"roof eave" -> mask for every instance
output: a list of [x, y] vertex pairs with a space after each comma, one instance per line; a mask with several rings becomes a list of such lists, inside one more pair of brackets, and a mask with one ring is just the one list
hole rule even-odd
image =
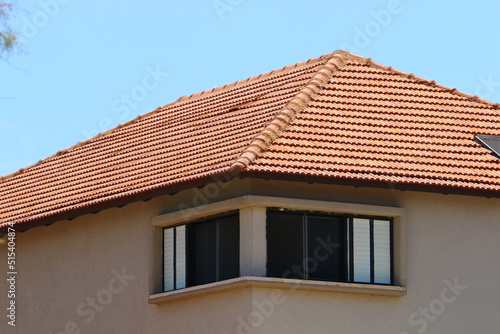
[[[239, 175], [237, 172], [229, 172], [225, 171], [220, 173], [192, 180], [138, 192], [123, 196], [119, 196], [108, 199], [104, 199], [98, 202], [93, 202], [86, 205], [85, 204], [65, 209], [65, 208], [55, 212], [42, 214], [37, 216], [29, 217], [15, 221], [15, 230], [19, 232], [23, 232], [29, 229], [40, 226], [47, 226], [60, 221], [67, 220], [72, 220], [80, 216], [88, 214], [95, 214], [101, 211], [117, 207], [121, 207], [136, 202], [147, 201], [159, 196], [168, 195], [172, 195], [180, 191], [189, 189], [202, 187], [208, 184], [218, 182], [227, 182]], [[7, 234], [8, 228], [7, 222], [3, 222], [0, 226], [0, 238]]]
[[[496, 191], [466, 188], [404, 183], [393, 183], [356, 179], [328, 178], [329, 177], [263, 172], [255, 172], [241, 171], [234, 173], [224, 172], [220, 174], [158, 188], [96, 203], [39, 217], [28, 218], [24, 220], [16, 222], [15, 226], [16, 230], [22, 232], [35, 227], [50, 225], [59, 221], [70, 220], [88, 214], [94, 214], [107, 209], [124, 206], [135, 202], [146, 201], [159, 196], [166, 195], [172, 195], [180, 191], [204, 186], [219, 180], [226, 182], [236, 178], [248, 178], [268, 180], [287, 181], [348, 186], [373, 188], [404, 191], [412, 191], [459, 195], [474, 196], [490, 198], [500, 198], [500, 192]], [[7, 235], [7, 225], [0, 226], [0, 237]], [[217, 178], [222, 175], [225, 178]]]
[[470, 188], [466, 188], [447, 186], [441, 186], [412, 183], [396, 183], [359, 179], [338, 178], [319, 176], [303, 175], [279, 173], [259, 172], [240, 172], [240, 178], [252, 178], [268, 180], [288, 181], [292, 181], [309, 183], [326, 184], [350, 186], [406, 191], [413, 191], [434, 193], [438, 193], [448, 195], [461, 195], [482, 197], [491, 198], [500, 198], [500, 191]]

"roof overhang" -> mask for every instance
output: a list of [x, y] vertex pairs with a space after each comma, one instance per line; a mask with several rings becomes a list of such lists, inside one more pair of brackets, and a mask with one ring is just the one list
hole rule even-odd
[[406, 183], [395, 183], [375, 181], [359, 179], [328, 178], [317, 176], [290, 174], [251, 172], [242, 172], [241, 177], [265, 179], [266, 180], [281, 180], [302, 182], [323, 184], [342, 185], [358, 187], [363, 187], [384, 189], [406, 191], [413, 191], [435, 193], [474, 196], [490, 198], [500, 198], [500, 192], [487, 190], [467, 188], [451, 187], [429, 185]]
[[[118, 207], [122, 207], [128, 204], [141, 201], [147, 201], [153, 198], [164, 195], [172, 195], [180, 191], [195, 188], [199, 188], [211, 183], [215, 183], [215, 180], [224, 180], [224, 182], [228, 182], [233, 179], [240, 178], [285, 181], [350, 186], [405, 191], [413, 191], [435, 193], [485, 197], [488, 198], [500, 198], [500, 192], [477, 189], [438, 186], [404, 183], [393, 183], [356, 179], [327, 178], [316, 176], [262, 172], [249, 172], [241, 171], [233, 174], [229, 178], [227, 172], [181, 183], [170, 185], [125, 196], [108, 200], [104, 200], [98, 203], [69, 209], [40, 217], [35, 217], [16, 222], [16, 231], [22, 232], [35, 227], [49, 225], [59, 221], [70, 220], [88, 214], [94, 214], [107, 209]], [[7, 226], [5, 225], [0, 228], [0, 236], [7, 234]]]
[[[93, 202], [88, 205], [81, 205], [77, 207], [63, 209], [53, 213], [47, 213], [46, 215], [23, 219], [19, 221], [15, 221], [15, 228], [19, 233], [35, 227], [42, 226], [47, 226], [60, 221], [67, 220], [72, 220], [80, 216], [88, 214], [95, 214], [101, 211], [117, 207], [121, 207], [135, 202], [146, 201], [164, 195], [172, 195], [183, 190], [202, 187], [211, 183], [215, 183], [218, 179], [221, 182], [227, 182], [234, 178], [230, 173], [225, 172], [218, 175], [212, 175], [207, 177], [201, 178], [157, 188], [143, 191], [106, 200], [106, 198], [97, 203]], [[7, 224], [3, 224], [0, 228], [0, 237], [7, 235]]]

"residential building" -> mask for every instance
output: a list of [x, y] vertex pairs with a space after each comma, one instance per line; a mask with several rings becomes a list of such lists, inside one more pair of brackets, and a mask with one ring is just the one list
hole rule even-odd
[[[1, 281], [15, 277], [15, 298], [8, 297], [9, 282], [0, 295], [3, 312], [15, 300], [16, 333], [398, 333], [497, 333], [499, 326], [500, 289], [496, 285], [500, 272], [500, 112], [499, 105], [341, 50], [176, 100], [0, 179], [0, 224], [3, 242], [0, 248]], [[8, 274], [9, 226], [15, 231], [15, 274]], [[2, 333], [12, 330], [5, 315], [0, 327]]]

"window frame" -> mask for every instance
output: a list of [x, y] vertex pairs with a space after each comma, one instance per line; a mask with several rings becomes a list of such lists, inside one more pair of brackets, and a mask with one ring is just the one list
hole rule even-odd
[[[362, 215], [358, 214], [343, 213], [319, 211], [299, 210], [287, 209], [275, 207], [267, 207], [267, 212], [284, 213], [288, 212], [302, 215], [304, 222], [304, 228], [308, 225], [307, 217], [318, 218], [329, 217], [342, 219], [344, 233], [344, 247], [343, 262], [344, 280], [322, 280], [308, 277], [307, 266], [304, 265], [304, 276], [307, 276], [306, 280], [330, 281], [335, 282], [362, 284], [394, 285], [394, 234], [393, 229], [394, 221], [393, 217], [387, 216]], [[370, 282], [355, 281], [354, 277], [354, 231], [353, 227], [354, 223], [354, 219], [364, 219], [369, 221], [370, 259]], [[375, 221], [389, 221], [389, 234], [390, 274], [390, 283], [381, 283], [375, 282], [375, 273], [374, 224]], [[312, 256], [304, 249], [303, 260]], [[302, 236], [303, 245], [307, 245], [305, 240], [307, 237], [305, 230]], [[267, 263], [266, 268], [267, 275], [269, 275], [269, 268]], [[275, 276], [267, 276], [270, 277], [277, 277]]]
[[[311, 290], [369, 294], [373, 295], [402, 296], [406, 294], [407, 271], [406, 266], [406, 229], [405, 210], [400, 207], [318, 200], [252, 195], [246, 195], [219, 201], [203, 205], [166, 213], [150, 218], [151, 227], [150, 270], [150, 295], [147, 300], [152, 304], [233, 289], [251, 286], [264, 287], [278, 287]], [[289, 279], [266, 277], [266, 266], [265, 233], [266, 207], [277, 207], [292, 210], [344, 213], [362, 216], [392, 217], [393, 221], [392, 238], [392, 285], [350, 283]], [[178, 225], [191, 220], [204, 219], [212, 215], [239, 209], [240, 225], [240, 277], [223, 281], [166, 292], [162, 290], [163, 269], [162, 262], [162, 227]]]
[[[201, 284], [191, 284], [193, 279], [192, 274], [194, 264], [192, 259], [194, 250], [194, 246], [191, 243], [194, 236], [193, 234], [194, 226], [200, 224], [208, 223], [215, 220], [217, 225], [220, 219], [233, 217], [239, 215], [238, 210], [232, 210], [212, 215], [207, 217], [190, 220], [174, 225], [162, 227], [162, 264], [163, 262], [162, 271], [163, 275], [162, 282], [162, 291], [166, 292], [178, 290], [200, 285], [208, 284], [221, 281], [219, 275], [217, 268], [215, 270], [216, 274], [215, 281]], [[164, 277], [165, 273], [164, 262], [165, 264], [165, 253], [164, 249], [165, 241], [165, 236], [164, 231], [170, 229], [174, 229], [173, 261], [174, 272], [173, 275], [174, 276], [173, 283], [174, 289], [166, 290]], [[177, 228], [182, 226], [185, 226], [185, 238], [184, 263], [185, 275], [184, 279], [185, 283], [183, 287], [177, 288], [177, 277], [176, 262], [177, 260], [176, 255], [177, 251], [176, 242], [177, 237], [175, 232]], [[219, 265], [220, 258], [218, 256], [218, 250], [216, 250], [215, 266]], [[238, 251], [241, 252], [240, 246], [238, 242]], [[238, 267], [238, 278], [240, 275], [240, 271]], [[220, 237], [216, 236], [216, 243]], [[239, 224], [239, 216], [237, 223]], [[238, 233], [239, 231], [239, 226], [238, 227]], [[216, 229], [218, 232], [218, 227]]]
[[[346, 259], [350, 262], [348, 266], [348, 278], [347, 282], [361, 284], [395, 285], [394, 284], [394, 221], [393, 217], [358, 215], [349, 215], [350, 220], [347, 222], [348, 226], [349, 240], [349, 254]], [[362, 282], [354, 280], [354, 260], [353, 241], [353, 231], [354, 219], [358, 218], [369, 220], [370, 238], [370, 282]], [[375, 261], [374, 238], [374, 223], [376, 220], [389, 221], [389, 249], [390, 259], [389, 257], [390, 265], [390, 283], [375, 283]]]

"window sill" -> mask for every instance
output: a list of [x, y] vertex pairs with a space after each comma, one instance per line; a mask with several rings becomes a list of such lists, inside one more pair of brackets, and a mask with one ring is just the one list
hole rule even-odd
[[148, 302], [151, 304], [157, 304], [169, 301], [184, 299], [249, 287], [270, 288], [296, 290], [321, 291], [337, 293], [349, 293], [397, 297], [406, 295], [406, 288], [401, 286], [395, 286], [334, 282], [293, 279], [264, 277], [245, 276], [198, 286], [150, 295]]

